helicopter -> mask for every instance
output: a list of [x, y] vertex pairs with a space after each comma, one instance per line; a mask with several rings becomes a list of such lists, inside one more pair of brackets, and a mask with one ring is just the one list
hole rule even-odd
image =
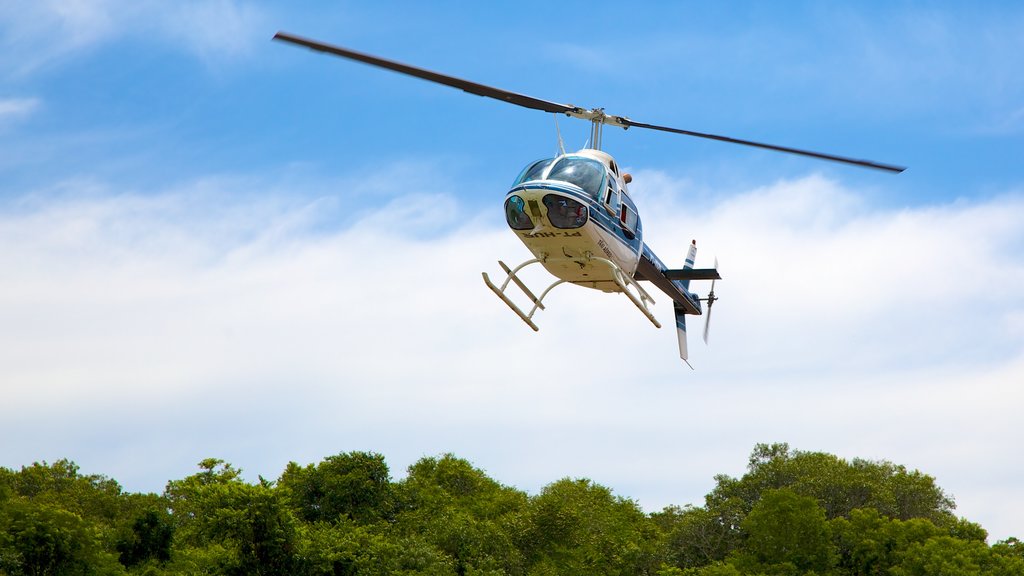
[[[632, 175], [622, 172], [612, 156], [601, 150], [603, 127], [641, 128], [743, 145], [896, 173], [903, 172], [904, 167], [865, 160], [634, 121], [626, 117], [607, 114], [603, 108], [587, 108], [544, 100], [478, 83], [280, 31], [273, 39], [397, 72], [530, 109], [590, 121], [590, 137], [583, 149], [567, 154], [559, 136], [559, 155], [527, 164], [503, 199], [506, 223], [534, 256], [514, 267], [498, 262], [506, 277], [498, 284], [485, 271], [481, 274], [486, 285], [534, 331], [540, 330], [533, 318], [538, 310], [545, 310], [544, 300], [555, 287], [566, 283], [607, 292], [624, 294], [657, 329], [662, 327], [650, 308], [655, 301], [640, 282], [648, 282], [672, 300], [680, 358], [692, 369], [688, 353], [686, 315], [704, 315], [703, 302], [707, 302], [703, 338], [707, 344], [712, 306], [718, 299], [714, 292], [715, 281], [721, 279], [716, 258], [713, 268], [695, 268], [696, 240], [691, 241], [682, 268], [668, 268], [643, 240], [643, 229], [637, 206], [628, 190]], [[556, 279], [537, 296], [520, 277], [520, 271], [538, 263]], [[532, 305], [527, 312], [507, 294], [513, 283]], [[688, 289], [692, 280], [712, 280], [706, 298]]]

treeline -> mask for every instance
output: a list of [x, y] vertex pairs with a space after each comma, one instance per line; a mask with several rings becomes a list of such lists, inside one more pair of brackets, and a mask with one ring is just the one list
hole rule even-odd
[[671, 507], [646, 515], [637, 504], [588, 479], [561, 479], [533, 496], [495, 481], [466, 461], [450, 455], [422, 459], [409, 467], [406, 478], [394, 482], [382, 455], [361, 452], [341, 453], [305, 467], [291, 462], [276, 481], [244, 482], [235, 467], [216, 458], [202, 461], [196, 474], [168, 483], [162, 495], [127, 493], [110, 477], [82, 474], [73, 462], [35, 463], [16, 471], [0, 467], [0, 575], [298, 575], [431, 575], [442, 576], [655, 575], [664, 576], [815, 575], [847, 576], [1024, 575], [1024, 544], [1013, 538], [989, 546], [984, 528], [954, 514], [954, 503], [929, 476], [885, 461], [845, 460], [829, 454], [791, 450], [786, 444], [756, 445], [743, 477], [716, 476], [716, 485], [702, 506]]

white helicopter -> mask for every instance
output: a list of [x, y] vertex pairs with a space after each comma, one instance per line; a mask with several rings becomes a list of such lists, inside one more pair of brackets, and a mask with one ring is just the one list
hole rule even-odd
[[[587, 120], [593, 124], [587, 148], [566, 154], [560, 143], [560, 155], [532, 163], [523, 170], [505, 196], [504, 206], [507, 223], [534, 256], [513, 268], [498, 261], [506, 276], [499, 286], [483, 272], [484, 283], [535, 331], [540, 330], [532, 318], [538, 309], [544, 310], [543, 300], [557, 285], [568, 283], [614, 293], [622, 293], [658, 328], [662, 327], [649, 308], [655, 301], [639, 282], [648, 281], [673, 300], [680, 357], [689, 365], [685, 316], [703, 314], [701, 302], [708, 302], [703, 337], [707, 343], [711, 307], [716, 300], [713, 281], [721, 278], [716, 268], [695, 269], [696, 241], [691, 243], [682, 269], [669, 269], [643, 241], [643, 231], [637, 208], [627, 189], [632, 176], [621, 172], [612, 156], [600, 150], [603, 126], [637, 127], [757, 147], [898, 173], [904, 167], [644, 123], [606, 114], [602, 108], [588, 109], [534, 98], [279, 31], [274, 39], [380, 67], [527, 108]], [[539, 264], [557, 278], [536, 297], [517, 274], [532, 264]], [[533, 305], [527, 313], [508, 296], [507, 291], [513, 282]], [[703, 298], [689, 290], [690, 280], [712, 280], [708, 296]]]

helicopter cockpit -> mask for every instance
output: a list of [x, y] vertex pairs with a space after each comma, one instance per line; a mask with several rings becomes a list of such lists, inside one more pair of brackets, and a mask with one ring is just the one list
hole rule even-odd
[[597, 199], [600, 194], [606, 173], [604, 165], [594, 159], [577, 156], [563, 156], [558, 158], [545, 159], [535, 162], [522, 171], [516, 181], [515, 185], [534, 180], [549, 180], [566, 182], [578, 186], [593, 198]]
[[[533, 181], [562, 182], [576, 186], [593, 199], [598, 199], [606, 177], [605, 166], [596, 160], [579, 156], [563, 156], [534, 162], [522, 171], [513, 186]], [[547, 219], [555, 228], [570, 229], [582, 227], [588, 221], [588, 209], [584, 204], [566, 194], [548, 193], [543, 196], [542, 201], [546, 208]], [[527, 213], [524, 199], [516, 194], [507, 199], [505, 207], [507, 221], [511, 228], [518, 230], [529, 230], [534, 228], [535, 224], [532, 218]]]

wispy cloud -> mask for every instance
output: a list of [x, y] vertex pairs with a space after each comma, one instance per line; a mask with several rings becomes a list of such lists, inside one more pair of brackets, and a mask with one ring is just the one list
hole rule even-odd
[[155, 15], [165, 20], [159, 30], [173, 40], [180, 40], [183, 47], [207, 62], [214, 62], [246, 55], [251, 52], [258, 43], [265, 43], [271, 27], [267, 22], [264, 11], [252, 3], [233, 0], [216, 0], [212, 1], [182, 2], [170, 4], [159, 2], [154, 7]]
[[1024, 107], [1020, 107], [1006, 112], [1000, 111], [994, 114], [995, 117], [991, 121], [980, 125], [977, 132], [983, 135], [1006, 136], [1024, 133]]
[[[157, 489], [208, 455], [224, 456], [254, 474], [277, 475], [289, 459], [313, 461], [345, 449], [382, 451], [397, 471], [421, 455], [455, 450], [501, 479], [531, 490], [564, 475], [589, 476], [650, 507], [699, 502], [715, 473], [733, 471], [756, 441], [788, 440], [796, 447], [895, 460], [937, 475], [968, 515], [1002, 538], [1015, 532], [1024, 502], [1007, 482], [972, 483], [971, 477], [1019, 478], [1023, 464], [991, 453], [1012, 453], [1019, 433], [1021, 358], [1024, 273], [1023, 201], [1018, 194], [978, 203], [893, 211], [872, 209], [853, 191], [821, 176], [775, 183], [718, 203], [701, 214], [688, 214], [678, 200], [690, 186], [656, 173], [636, 173], [648, 240], [666, 261], [679, 261], [691, 236], [700, 239], [702, 265], [717, 253], [723, 266], [711, 349], [695, 349], [696, 373], [679, 364], [671, 331], [653, 329], [624, 298], [571, 287], [555, 290], [534, 334], [484, 288], [478, 273], [528, 255], [508, 230], [458, 218], [458, 203], [446, 194], [400, 198], [341, 228], [324, 230], [318, 202], [279, 198], [272, 190], [239, 202], [230, 180], [208, 180], [177, 190], [138, 196], [86, 183], [84, 193], [26, 200], [0, 216], [0, 374], [6, 400], [0, 407], [0, 435], [46, 427], [5, 452], [5, 465], [65, 456], [122, 480], [131, 489]], [[160, 464], [140, 466], [131, 454], [165, 453]], [[664, 318], [671, 310], [661, 297], [655, 311]], [[1006, 496], [992, 506], [992, 490]]]
[[[715, 21], [713, 31], [682, 23], [680, 32], [624, 35], [613, 52], [604, 39], [599, 48], [566, 50], [566, 55], [589, 65], [606, 57], [607, 69], [643, 87], [653, 78], [677, 76], [680, 84], [690, 83], [694, 93], [680, 95], [714, 115], [712, 104], [720, 104], [728, 115], [746, 115], [761, 119], [769, 111], [782, 117], [846, 117], [888, 125], [896, 118], [938, 118], [933, 128], [951, 133], [971, 133], [1018, 108], [1024, 99], [1024, 77], [1018, 71], [1024, 68], [1024, 9], [1004, 5], [1000, 10], [977, 10], [967, 7], [875, 6], [868, 11], [855, 6], [815, 5], [809, 9], [791, 11], [784, 24], [773, 18]], [[804, 28], [800, 34], [793, 34], [793, 25]], [[759, 99], [748, 99], [753, 92]]]
[[0, 60], [0, 66], [11, 73], [23, 75], [80, 55], [108, 43], [128, 38], [167, 42], [210, 63], [245, 55], [258, 41], [266, 41], [267, 31], [263, 25], [264, 12], [255, 5], [235, 0], [187, 1], [169, 3], [152, 0], [40, 0], [32, 3], [6, 3], [0, 7], [0, 29], [3, 33], [0, 43], [6, 53]]
[[6, 99], [0, 99], [0, 126], [7, 121], [21, 119], [29, 116], [37, 110], [40, 106], [40, 100], [36, 98], [10, 98]]

